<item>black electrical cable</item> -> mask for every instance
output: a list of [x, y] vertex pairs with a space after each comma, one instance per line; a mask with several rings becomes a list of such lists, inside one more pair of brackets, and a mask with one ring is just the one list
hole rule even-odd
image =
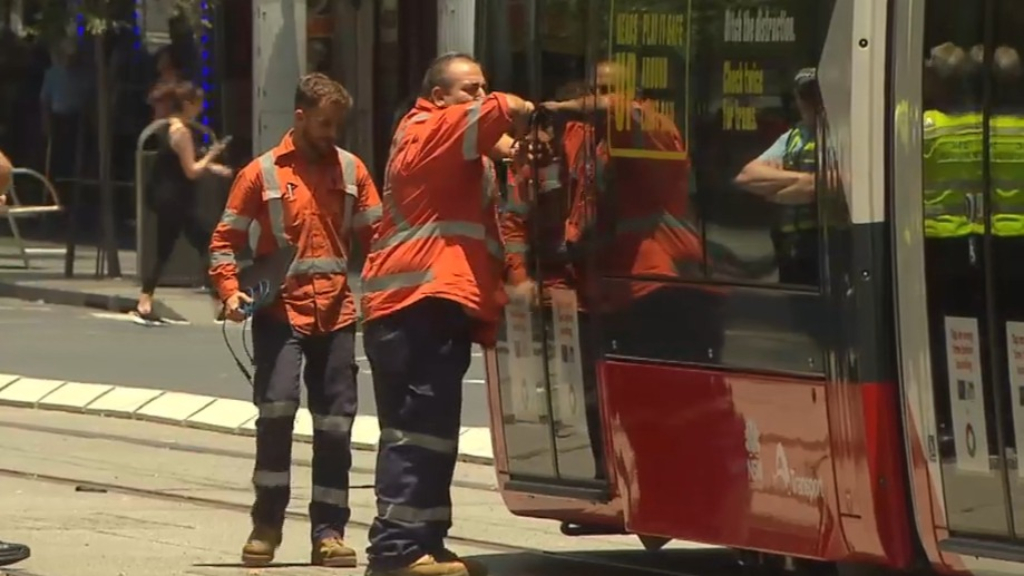
[[[248, 383], [252, 386], [253, 382], [252, 372], [245, 365], [232, 346], [228, 337], [227, 328], [228, 321], [225, 317], [221, 322], [222, 326], [222, 334], [224, 342], [228, 350], [236, 364], [236, 366], [243, 375]], [[248, 315], [242, 324], [242, 335], [243, 347], [247, 356], [249, 357], [250, 365], [253, 363], [253, 358], [245, 345], [245, 331], [250, 319]]]

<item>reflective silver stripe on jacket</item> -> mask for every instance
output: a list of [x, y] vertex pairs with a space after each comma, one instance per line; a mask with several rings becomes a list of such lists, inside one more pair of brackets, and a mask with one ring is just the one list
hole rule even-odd
[[[390, 168], [396, 151], [409, 126], [429, 119], [431, 114], [421, 113], [411, 118], [395, 135], [392, 142], [382, 199], [383, 210], [392, 220], [394, 229], [389, 235], [376, 238], [371, 247], [371, 251], [378, 251], [410, 241], [432, 238], [448, 238], [459, 236], [485, 242], [490, 253], [499, 260], [505, 257], [499, 240], [487, 237], [484, 224], [465, 221], [437, 221], [415, 226], [410, 224], [401, 213], [393, 196], [390, 180]], [[431, 270], [400, 272], [363, 280], [363, 292], [378, 292], [421, 285], [433, 280], [434, 276]], [[485, 164], [482, 179], [482, 195], [485, 207], [497, 194], [497, 179]], [[467, 140], [476, 138], [473, 127], [476, 123], [471, 116], [475, 107], [479, 113], [479, 102], [468, 111], [471, 126], [464, 135]], [[476, 146], [475, 140], [472, 145], [475, 154]]]
[[479, 122], [482, 111], [483, 100], [478, 100], [467, 109], [466, 118], [466, 128], [463, 134], [463, 154], [465, 161], [474, 160], [480, 157], [479, 149]]
[[345, 185], [345, 193], [341, 231], [341, 239], [347, 239], [353, 226], [353, 216], [354, 208], [358, 195], [358, 179], [355, 156], [349, 152], [337, 146], [342, 175]]
[[272, 233], [278, 246], [282, 248], [291, 245], [285, 232], [284, 215], [281, 187], [276, 172], [275, 158], [273, 152], [268, 152], [259, 157], [264, 187], [264, 196]]

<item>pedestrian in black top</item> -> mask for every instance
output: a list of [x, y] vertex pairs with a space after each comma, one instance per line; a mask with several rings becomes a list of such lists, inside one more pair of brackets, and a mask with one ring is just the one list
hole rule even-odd
[[160, 103], [171, 111], [166, 126], [157, 131], [158, 147], [146, 186], [145, 201], [157, 214], [157, 237], [156, 258], [142, 273], [142, 289], [134, 315], [138, 323], [150, 325], [161, 321], [152, 311], [153, 296], [157, 283], [179, 237], [183, 234], [189, 243], [201, 254], [206, 255], [212, 230], [207, 229], [199, 220], [197, 212], [197, 179], [205, 173], [228, 177], [232, 174], [230, 169], [213, 161], [224, 151], [224, 143], [215, 143], [201, 159], [196, 160], [196, 135], [189, 126], [203, 110], [204, 95], [201, 89], [188, 82], [166, 84], [153, 94], [153, 101]]

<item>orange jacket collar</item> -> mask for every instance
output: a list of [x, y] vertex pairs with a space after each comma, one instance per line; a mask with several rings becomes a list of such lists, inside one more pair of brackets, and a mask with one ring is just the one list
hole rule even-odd
[[420, 112], [434, 112], [442, 108], [432, 102], [424, 98], [418, 98], [414, 106], [414, 110]]
[[279, 143], [273, 150], [276, 157], [278, 157], [286, 155], [296, 151], [296, 148], [294, 140], [294, 130], [290, 129], [284, 136]]

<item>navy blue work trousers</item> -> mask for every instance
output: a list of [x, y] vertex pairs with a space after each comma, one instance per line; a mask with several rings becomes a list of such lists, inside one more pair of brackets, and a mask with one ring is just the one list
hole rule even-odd
[[256, 495], [251, 514], [254, 523], [275, 528], [282, 527], [290, 495], [290, 476], [294, 419], [301, 403], [300, 376], [305, 382], [313, 425], [312, 493], [309, 508], [313, 542], [331, 535], [342, 537], [350, 516], [348, 492], [351, 463], [351, 430], [357, 411], [357, 376], [359, 369], [355, 359], [355, 324], [327, 334], [305, 335], [297, 332], [288, 324], [259, 313], [253, 318], [254, 401], [260, 413], [256, 423], [256, 459], [253, 479]]
[[452, 520], [450, 488], [457, 459], [461, 416], [463, 378], [469, 367], [471, 355], [471, 320], [460, 304], [446, 299], [428, 298], [392, 314], [364, 324], [364, 347], [372, 368], [374, 389], [381, 431], [376, 473], [377, 515], [370, 530], [369, 563], [372, 570], [385, 571], [408, 566], [424, 555], [442, 551]]

